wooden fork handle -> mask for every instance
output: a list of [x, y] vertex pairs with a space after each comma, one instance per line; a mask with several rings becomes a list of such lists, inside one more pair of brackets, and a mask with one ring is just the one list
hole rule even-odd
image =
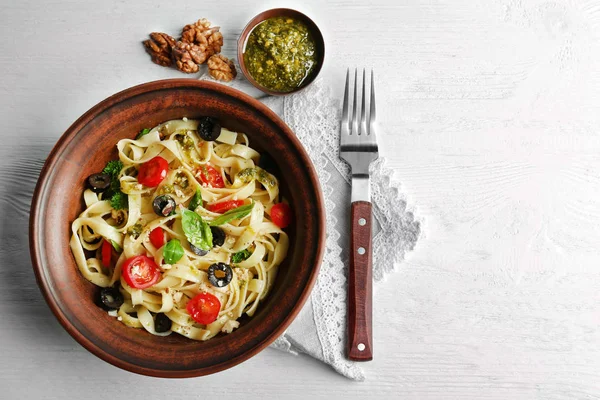
[[372, 278], [372, 206], [370, 202], [364, 201], [357, 201], [352, 203], [351, 210], [351, 250], [349, 270], [348, 289], [348, 330], [347, 355], [350, 360], [357, 361], [368, 361], [372, 360]]

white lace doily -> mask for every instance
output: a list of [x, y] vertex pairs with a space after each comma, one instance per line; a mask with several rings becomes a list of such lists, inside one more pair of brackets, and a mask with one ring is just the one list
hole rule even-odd
[[[341, 102], [332, 96], [320, 79], [302, 91], [293, 95], [281, 97], [262, 96], [239, 76], [230, 85], [257, 97], [282, 117], [296, 134], [305, 147], [316, 168], [325, 199], [327, 234], [325, 254], [319, 275], [309, 301], [297, 318], [286, 332], [271, 345], [275, 348], [295, 354], [301, 352], [322, 360], [347, 377], [358, 380], [365, 379], [359, 364], [345, 360], [346, 306], [346, 282], [350, 226], [350, 169], [339, 157], [339, 124], [341, 113]], [[374, 218], [373, 235], [373, 275], [376, 282], [395, 269], [404, 258], [405, 253], [413, 248], [420, 234], [420, 224], [408, 210], [406, 202], [399, 190], [399, 183], [392, 180], [392, 171], [385, 167], [385, 160], [381, 156], [371, 167], [371, 186]], [[211, 79], [207, 74], [200, 79]]]

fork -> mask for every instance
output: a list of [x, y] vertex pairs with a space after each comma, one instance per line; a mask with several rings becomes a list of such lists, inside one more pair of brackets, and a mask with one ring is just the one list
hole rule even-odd
[[[378, 149], [376, 137], [376, 116], [374, 82], [374, 75], [371, 69], [370, 78], [369, 110], [367, 114], [366, 72], [363, 68], [361, 102], [358, 98], [358, 69], [354, 71], [352, 110], [349, 97], [350, 87], [350, 69], [347, 69], [340, 134], [340, 157], [350, 165], [352, 173], [351, 212], [351, 245], [348, 284], [348, 326], [347, 357], [354, 361], [372, 361], [373, 353], [372, 330], [372, 205], [370, 201], [369, 165], [378, 158]], [[360, 106], [360, 120], [357, 112]]]

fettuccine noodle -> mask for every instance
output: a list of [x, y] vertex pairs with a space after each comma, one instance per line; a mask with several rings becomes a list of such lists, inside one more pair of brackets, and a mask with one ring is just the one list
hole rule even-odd
[[[72, 224], [71, 248], [79, 270], [86, 279], [100, 287], [118, 286], [125, 302], [111, 314], [128, 327], [142, 328], [152, 334], [163, 336], [175, 332], [193, 340], [207, 340], [221, 332], [230, 333], [239, 326], [238, 320], [244, 313], [252, 317], [273, 286], [279, 266], [288, 253], [288, 235], [271, 220], [270, 210], [279, 200], [279, 187], [276, 177], [257, 166], [260, 154], [249, 146], [248, 137], [244, 134], [222, 130], [223, 141], [203, 141], [198, 134], [198, 121], [183, 119], [164, 122], [137, 139], [122, 139], [117, 144], [119, 159], [124, 164], [118, 176], [121, 191], [127, 195], [127, 209], [115, 210], [109, 200], [87, 188], [83, 195], [86, 208]], [[210, 205], [229, 200], [241, 200], [254, 205], [250, 214], [219, 226], [226, 234], [224, 245], [211, 248], [206, 255], [200, 256], [192, 251], [182, 225], [182, 215], [199, 189], [203, 201], [194, 210], [207, 224], [222, 214], [209, 211]], [[150, 257], [161, 270], [160, 280], [147, 289], [137, 289], [130, 287], [122, 276], [122, 267], [126, 260], [139, 255]], [[218, 298], [221, 308], [215, 321], [205, 325], [197, 323], [186, 310], [186, 304], [199, 293], [210, 293]], [[169, 164], [167, 176], [157, 187], [145, 187], [137, 181], [139, 166], [157, 156], [164, 158]], [[175, 264], [165, 263], [162, 247], [157, 249], [149, 239], [150, 232], [159, 227], [163, 229], [168, 240], [178, 239], [185, 252]], [[233, 274], [231, 282], [223, 287], [214, 286], [208, 279], [207, 269], [212, 264], [221, 262], [232, 266]], [[177, 203], [176, 211], [170, 216], [159, 216], [153, 209], [153, 198], [167, 192]], [[215, 188], [203, 183], [199, 177], [205, 165], [211, 165], [220, 173], [226, 185], [222, 188]], [[107, 240], [117, 249], [111, 266], [104, 266], [101, 261], [101, 244]], [[158, 313], [164, 313], [171, 321], [171, 329], [165, 332], [156, 332], [154, 316]], [[232, 255], [245, 250], [251, 253], [246, 260], [232, 264]]]

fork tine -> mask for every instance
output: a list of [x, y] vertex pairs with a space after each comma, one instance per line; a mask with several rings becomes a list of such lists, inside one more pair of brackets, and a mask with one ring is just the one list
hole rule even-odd
[[360, 134], [363, 135], [368, 135], [367, 126], [366, 103], [366, 71], [363, 67], [362, 86], [362, 98], [361, 111], [360, 130]]
[[349, 113], [350, 109], [349, 100], [349, 67], [347, 70], [345, 88], [344, 93], [342, 113], [342, 125], [346, 125], [344, 126], [349, 130], [350, 126], [350, 122]]
[[358, 69], [356, 68], [355, 67], [354, 86], [353, 107], [352, 124], [352, 128], [350, 134], [357, 135], [359, 134], [358, 125], [358, 106], [357, 98], [358, 76]]
[[371, 80], [370, 101], [369, 124], [369, 134], [375, 135], [375, 129], [373, 129], [373, 126], [376, 121], [376, 114], [375, 93], [374, 76], [374, 72], [375, 71], [371, 70]]

